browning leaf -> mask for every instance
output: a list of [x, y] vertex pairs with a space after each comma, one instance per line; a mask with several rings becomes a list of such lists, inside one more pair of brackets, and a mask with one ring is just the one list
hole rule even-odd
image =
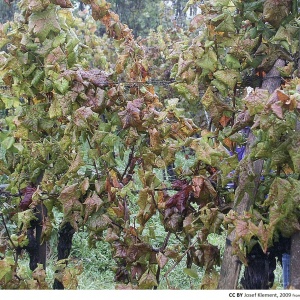
[[86, 222], [88, 218], [93, 212], [97, 212], [99, 209], [103, 204], [103, 200], [94, 192], [93, 192], [92, 196], [88, 197], [83, 204], [85, 205], [85, 213], [84, 222]]
[[140, 127], [142, 124], [142, 113], [140, 109], [142, 105], [143, 101], [142, 99], [136, 99], [132, 101], [128, 101], [126, 109], [124, 111], [117, 113], [120, 117], [123, 126], [123, 130], [129, 127]]
[[233, 111], [233, 109], [221, 100], [213, 91], [211, 87], [208, 87], [206, 91], [201, 100], [205, 108], [209, 113], [215, 125], [218, 126], [221, 119], [225, 112], [229, 112], [229, 113]]
[[58, 198], [61, 203], [62, 203], [63, 207], [64, 214], [67, 215], [73, 211], [81, 211], [82, 207], [82, 205], [79, 200], [81, 193], [77, 183], [72, 185], [64, 187], [60, 194]]
[[263, 20], [269, 23], [276, 28], [279, 28], [284, 18], [287, 17], [291, 10], [291, 5], [292, 1], [290, 0], [267, 0], [264, 2], [263, 11]]

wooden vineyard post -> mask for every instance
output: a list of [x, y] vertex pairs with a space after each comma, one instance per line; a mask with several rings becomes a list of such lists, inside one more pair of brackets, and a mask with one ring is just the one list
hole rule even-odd
[[[236, 190], [233, 209], [240, 215], [249, 210], [254, 201], [260, 182], [260, 178], [263, 166], [263, 161], [262, 159], [254, 161], [244, 160], [244, 164], [239, 176], [238, 186]], [[235, 237], [235, 230], [233, 230], [227, 237], [218, 286], [218, 289], [237, 289], [241, 267], [241, 263], [236, 255], [232, 254], [231, 240], [232, 242]], [[265, 77], [262, 85], [262, 89], [267, 89], [271, 94], [276, 88], [280, 87], [281, 81], [280, 73], [277, 68], [285, 66], [285, 61], [281, 59], [278, 59], [272, 68]], [[251, 147], [254, 142], [254, 135], [250, 132], [246, 148], [246, 157], [249, 152]], [[253, 170], [254, 176], [251, 188], [247, 188], [247, 193], [245, 188], [248, 183], [249, 185], [249, 170]]]

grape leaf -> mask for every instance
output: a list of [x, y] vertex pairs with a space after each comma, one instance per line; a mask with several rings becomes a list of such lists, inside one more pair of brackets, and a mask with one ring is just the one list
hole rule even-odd
[[142, 114], [140, 109], [142, 105], [142, 99], [136, 99], [132, 101], [128, 101], [126, 108], [124, 111], [117, 113], [120, 117], [123, 127], [123, 129], [125, 129], [132, 126], [133, 127], [139, 127], [142, 123]]
[[293, 163], [294, 172], [299, 174], [300, 172], [300, 154], [299, 150], [300, 144], [300, 138], [298, 132], [292, 137], [291, 142], [288, 146], [287, 149]]
[[196, 65], [211, 72], [214, 72], [216, 69], [217, 65], [217, 61], [218, 61], [216, 53], [212, 50], [207, 51], [209, 52], [204, 53], [202, 57], [196, 60], [195, 63]]
[[62, 203], [63, 207], [63, 211], [65, 215], [69, 214], [73, 211], [81, 211], [82, 207], [82, 205], [80, 201], [79, 202], [80, 194], [81, 194], [80, 189], [76, 183], [75, 184], [68, 186], [64, 187], [60, 194], [58, 198], [61, 203]]
[[215, 29], [215, 31], [224, 32], [235, 32], [236, 30], [233, 18], [230, 14], [226, 15], [224, 19]]
[[95, 211], [97, 212], [99, 209], [103, 204], [103, 200], [94, 192], [91, 197], [86, 198], [86, 199], [83, 204], [85, 205], [85, 213], [84, 222], [86, 222], [89, 216]]
[[189, 268], [184, 268], [183, 271], [184, 273], [191, 277], [195, 279], [198, 279], [199, 277], [197, 271], [193, 269]]
[[159, 266], [161, 269], [164, 268], [164, 267], [167, 263], [169, 259], [161, 252], [157, 253], [156, 256], [157, 262]]
[[226, 70], [219, 70], [214, 73], [214, 77], [229, 87], [229, 89], [233, 90], [236, 84], [241, 81], [240, 73], [237, 71], [230, 69]]
[[62, 110], [59, 102], [57, 98], [55, 98], [51, 104], [49, 108], [49, 117], [52, 118], [60, 117], [62, 114]]
[[228, 112], [232, 112], [233, 110], [230, 106], [223, 102], [216, 93], [213, 92], [212, 87], [209, 86], [206, 91], [201, 100], [205, 108], [209, 113], [215, 125], [218, 126], [221, 118], [224, 114]]
[[142, 289], [149, 289], [159, 285], [158, 284], [155, 275], [149, 270], [147, 270], [141, 277], [139, 281], [139, 288]]
[[32, 13], [29, 18], [28, 28], [29, 32], [31, 32], [38, 37], [39, 37], [41, 42], [43, 42], [48, 36], [50, 32], [59, 33], [61, 29], [59, 24], [58, 22], [58, 18], [56, 12], [56, 8], [52, 6], [53, 7], [49, 7], [45, 10]]
[[261, 112], [265, 107], [269, 98], [269, 94], [267, 90], [256, 88], [256, 89], [252, 91], [243, 99], [247, 106], [249, 110], [250, 116], [254, 115]]

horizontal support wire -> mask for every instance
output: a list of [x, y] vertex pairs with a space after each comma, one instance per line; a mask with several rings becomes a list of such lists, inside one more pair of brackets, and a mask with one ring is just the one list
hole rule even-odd
[[[172, 80], [151, 80], [143, 82], [144, 81], [103, 81], [97, 82], [97, 85], [118, 85], [122, 84], [127, 87], [132, 87], [138, 85], [153, 85], [160, 86], [169, 85], [176, 82], [174, 79]], [[4, 85], [0, 85], [0, 89], [3, 90], [8, 90], [11, 88], [8, 86]]]

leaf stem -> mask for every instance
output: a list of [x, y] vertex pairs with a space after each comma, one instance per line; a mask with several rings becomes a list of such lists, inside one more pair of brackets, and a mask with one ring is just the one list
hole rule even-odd
[[[2, 212], [0, 213], [2, 221], [2, 222], [4, 226], [5, 230], [9, 240], [11, 243], [15, 251], [17, 248], [11, 238], [10, 234], [6, 225], [6, 223]], [[14, 259], [17, 264], [17, 256], [16, 258], [14, 254]]]
[[197, 240], [197, 238], [186, 250], [183, 254], [178, 261], [176, 261], [174, 265], [164, 274], [164, 277], [167, 278], [168, 274], [172, 271], [173, 271], [176, 266], [180, 263], [185, 256], [186, 256], [190, 249], [191, 248], [196, 244]]

